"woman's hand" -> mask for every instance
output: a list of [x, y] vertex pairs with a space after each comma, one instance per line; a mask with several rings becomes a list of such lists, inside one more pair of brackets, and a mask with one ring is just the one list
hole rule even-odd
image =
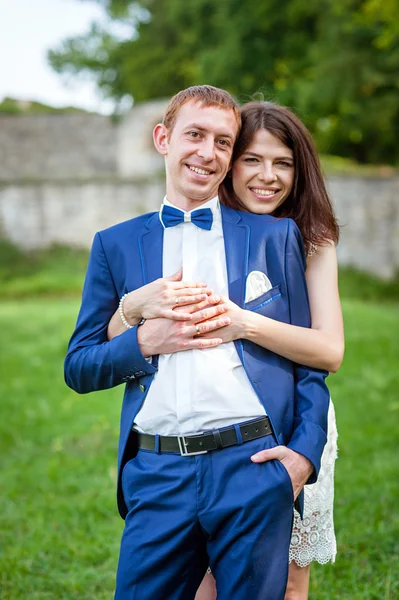
[[[231, 323], [216, 332], [212, 332], [201, 335], [201, 337], [208, 338], [216, 337], [220, 339], [221, 338], [223, 342], [228, 342], [240, 339], [246, 338], [249, 324], [250, 324], [250, 312], [241, 308], [226, 297], [222, 296], [220, 299], [220, 303], [226, 306], [225, 316], [229, 317]], [[203, 308], [208, 301], [208, 298], [199, 305], [199, 309]], [[213, 298], [212, 295], [209, 299]]]
[[196, 304], [205, 301], [212, 293], [211, 289], [207, 288], [205, 283], [197, 282], [190, 282], [182, 281], [182, 268], [178, 272], [171, 276], [158, 279], [151, 283], [129, 293], [125, 298], [123, 304], [123, 311], [128, 322], [132, 324], [136, 323], [141, 319], [166, 318], [179, 321], [191, 320], [192, 316], [190, 312], [180, 309], [174, 310], [179, 307]]
[[[223, 342], [219, 334], [230, 323], [230, 319], [223, 314], [227, 307], [220, 301], [220, 297], [210, 296], [210, 304], [201, 303], [201, 307], [192, 313], [193, 319], [189, 322], [178, 322], [167, 319], [151, 319], [146, 321], [143, 326], [138, 329], [137, 337], [143, 356], [148, 357], [157, 354], [168, 354], [193, 349], [204, 349], [216, 347]], [[213, 338], [205, 339], [204, 333], [213, 331]]]

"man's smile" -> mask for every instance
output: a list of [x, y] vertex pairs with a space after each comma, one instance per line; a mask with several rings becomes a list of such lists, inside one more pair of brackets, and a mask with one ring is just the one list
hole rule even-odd
[[207, 177], [215, 173], [215, 171], [202, 167], [199, 166], [186, 164], [186, 165], [191, 172], [201, 176], [201, 178], [203, 177]]

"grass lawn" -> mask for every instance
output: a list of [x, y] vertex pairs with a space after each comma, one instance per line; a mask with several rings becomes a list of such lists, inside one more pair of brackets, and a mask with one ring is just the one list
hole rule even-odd
[[[78, 305], [77, 299], [43, 299], [12, 303], [5, 300], [0, 303], [0, 388], [1, 402], [0, 431], [1, 489], [2, 509], [0, 515], [0, 598], [10, 600], [111, 600], [122, 524], [117, 514], [115, 499], [116, 449], [122, 388], [80, 397], [68, 389], [63, 382], [62, 364], [68, 338], [74, 326]], [[338, 541], [337, 564], [313, 567], [310, 599], [391, 600], [399, 597], [399, 525], [397, 504], [399, 496], [399, 368], [399, 309], [397, 305], [367, 304], [347, 299], [344, 303], [347, 346], [345, 362], [338, 374], [328, 379], [337, 412], [340, 454], [336, 474], [336, 530]]]

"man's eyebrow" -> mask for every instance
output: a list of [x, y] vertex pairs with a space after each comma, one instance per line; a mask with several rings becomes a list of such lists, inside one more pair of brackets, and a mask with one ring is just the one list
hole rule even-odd
[[[204, 132], [208, 131], [208, 129], [202, 125], [195, 123], [190, 123], [192, 124], [188, 124], [185, 128], [185, 131], [192, 129], [196, 129]], [[231, 133], [227, 132], [222, 132], [217, 134], [220, 137], [224, 137], [229, 138], [233, 141], [235, 140], [235, 136]]]

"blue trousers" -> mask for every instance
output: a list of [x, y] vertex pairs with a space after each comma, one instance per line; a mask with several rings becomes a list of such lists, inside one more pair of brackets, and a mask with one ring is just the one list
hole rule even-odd
[[288, 557], [293, 515], [293, 491], [291, 481], [285, 467], [277, 460], [255, 465], [249, 457], [256, 452], [276, 445], [273, 436], [269, 435], [254, 441], [201, 455], [184, 457], [177, 454], [139, 450], [136, 456], [125, 465], [122, 475], [122, 487], [128, 510], [121, 545], [117, 577], [115, 600], [192, 600], [209, 565], [217, 583], [218, 600], [284, 600], [288, 571]]

